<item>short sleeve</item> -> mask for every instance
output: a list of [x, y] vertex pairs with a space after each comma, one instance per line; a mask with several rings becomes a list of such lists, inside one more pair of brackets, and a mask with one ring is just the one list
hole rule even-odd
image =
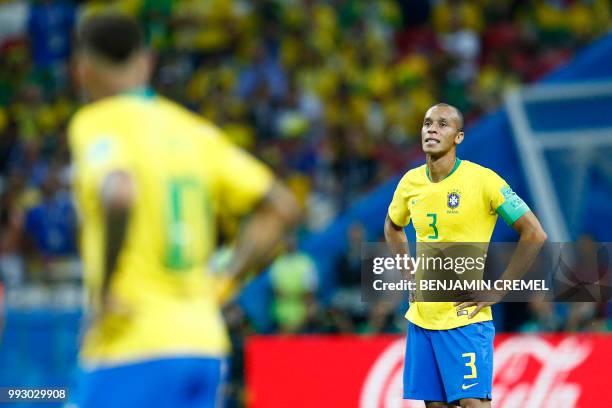
[[495, 212], [500, 215], [506, 224], [511, 225], [531, 209], [526, 204], [510, 187], [499, 175], [491, 171], [487, 178], [487, 189], [485, 193], [490, 203], [491, 213]]
[[77, 200], [81, 205], [84, 201], [91, 202], [96, 200], [102, 183], [107, 174], [117, 170], [130, 171], [133, 167], [125, 141], [114, 135], [102, 133], [98, 135], [87, 132], [87, 128], [76, 126], [70, 126], [70, 147], [73, 160], [73, 182]]
[[388, 209], [388, 215], [392, 222], [397, 226], [404, 227], [408, 225], [410, 221], [410, 210], [408, 204], [408, 189], [407, 174], [400, 181], [395, 191], [391, 202]]
[[250, 211], [270, 190], [274, 181], [273, 173], [262, 163], [253, 156], [220, 137], [220, 144], [219, 155], [216, 159], [221, 202], [222, 208], [233, 214], [241, 215]]

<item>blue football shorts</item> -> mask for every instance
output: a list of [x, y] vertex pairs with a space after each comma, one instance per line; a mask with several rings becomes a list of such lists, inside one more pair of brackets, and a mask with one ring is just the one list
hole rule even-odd
[[465, 398], [492, 399], [493, 361], [493, 343], [495, 329], [492, 321], [485, 321], [447, 330], [428, 330], [409, 322], [404, 370], [404, 399], [409, 399], [453, 403]]
[[188, 408], [192, 407], [215, 408], [222, 406], [222, 384], [226, 375], [226, 360], [221, 358], [191, 358], [164, 358], [97, 369], [90, 371], [82, 370], [79, 376], [75, 399], [79, 408], [104, 407], [165, 407]]

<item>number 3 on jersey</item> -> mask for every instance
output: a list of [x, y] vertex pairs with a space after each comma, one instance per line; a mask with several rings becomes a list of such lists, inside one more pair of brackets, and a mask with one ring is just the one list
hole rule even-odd
[[205, 235], [210, 233], [206, 227], [211, 225], [209, 220], [210, 214], [210, 207], [204, 186], [196, 178], [187, 177], [171, 179], [167, 186], [166, 221], [166, 236], [165, 263], [168, 268], [175, 271], [186, 270], [202, 262], [206, 251], [205, 244]]
[[429, 213], [428, 212], [427, 217], [431, 218], [432, 222], [428, 224], [431, 228], [432, 226], [433, 233], [426, 238], [430, 239], [438, 239], [438, 230], [436, 225], [437, 223], [437, 214], [435, 213]]

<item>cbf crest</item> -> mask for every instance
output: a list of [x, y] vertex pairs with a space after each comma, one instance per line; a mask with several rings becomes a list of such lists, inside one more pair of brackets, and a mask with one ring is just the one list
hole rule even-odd
[[447, 198], [447, 206], [452, 210], [456, 209], [460, 204], [461, 198], [460, 192], [458, 190], [454, 190], [450, 192], [449, 191]]

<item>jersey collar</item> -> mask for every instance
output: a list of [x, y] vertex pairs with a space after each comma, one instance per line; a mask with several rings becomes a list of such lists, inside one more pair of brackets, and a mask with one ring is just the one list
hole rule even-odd
[[137, 87], [124, 92], [123, 95], [135, 96], [143, 98], [149, 100], [149, 99], [153, 99], [156, 95], [155, 91], [150, 87]]
[[[450, 173], [443, 179], [439, 181], [442, 181], [446, 179], [452, 175], [458, 168], [461, 163], [461, 161], [457, 156], [455, 162], [455, 163]], [[430, 177], [428, 166], [426, 165], [425, 167], [426, 175], [429, 181], [433, 183], [433, 182]]]

